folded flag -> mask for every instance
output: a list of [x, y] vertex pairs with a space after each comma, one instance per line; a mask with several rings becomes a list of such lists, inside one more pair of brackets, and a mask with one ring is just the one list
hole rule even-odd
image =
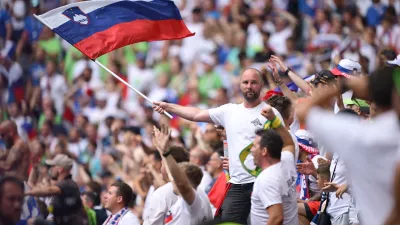
[[102, 0], [98, 1], [87, 1], [70, 4], [62, 7], [57, 8], [39, 16], [40, 20], [56, 33], [78, 49], [87, 56], [93, 60], [102, 55], [124, 46], [139, 42], [178, 39], [193, 36], [184, 23], [180, 14], [179, 10], [175, 5], [173, 1], [167, 0]]

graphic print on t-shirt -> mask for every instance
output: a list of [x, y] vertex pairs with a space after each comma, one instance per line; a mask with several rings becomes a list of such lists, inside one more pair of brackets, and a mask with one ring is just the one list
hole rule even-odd
[[262, 127], [262, 124], [258, 118], [254, 119], [256, 120], [251, 121], [252, 124], [257, 127]]
[[164, 224], [168, 223], [173, 220], [173, 218], [171, 210], [169, 210], [165, 216], [164, 223]]

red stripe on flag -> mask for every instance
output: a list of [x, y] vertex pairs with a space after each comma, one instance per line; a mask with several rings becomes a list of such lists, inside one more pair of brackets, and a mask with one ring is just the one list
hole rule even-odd
[[114, 26], [104, 31], [96, 33], [93, 35], [73, 45], [90, 58], [95, 59], [100, 56], [107, 53], [124, 46], [135, 43], [146, 41], [148, 42], [153, 41], [164, 40], [181, 39], [195, 35], [189, 31], [183, 21], [184, 20], [169, 19], [171, 20], [160, 20], [156, 21], [146, 20], [135, 20], [131, 22], [121, 23]]

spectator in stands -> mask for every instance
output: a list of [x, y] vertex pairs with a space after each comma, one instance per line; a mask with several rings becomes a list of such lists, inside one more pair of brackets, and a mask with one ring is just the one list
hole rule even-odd
[[123, 225], [128, 225], [130, 224], [135, 225], [139, 225], [140, 223], [137, 217], [132, 213], [128, 207], [132, 204], [133, 198], [133, 192], [130, 186], [123, 182], [119, 181], [111, 185], [104, 197], [105, 201], [105, 208], [111, 212], [111, 214], [108, 218], [105, 223], [106, 225], [111, 224], [115, 224], [117, 223]]
[[52, 185], [45, 187], [37, 187], [27, 192], [26, 195], [37, 196], [35, 197], [54, 196], [52, 204], [54, 219], [57, 225], [65, 225], [69, 224], [84, 225], [88, 223], [88, 218], [81, 201], [79, 189], [78, 185], [72, 180], [71, 172], [73, 160], [62, 154], [58, 154], [51, 160], [46, 160], [47, 165], [51, 166], [50, 171], [52, 180], [57, 181], [56, 185]]
[[24, 196], [24, 185], [22, 181], [15, 177], [10, 176], [0, 177], [0, 225], [16, 225], [19, 220], [21, 216]]

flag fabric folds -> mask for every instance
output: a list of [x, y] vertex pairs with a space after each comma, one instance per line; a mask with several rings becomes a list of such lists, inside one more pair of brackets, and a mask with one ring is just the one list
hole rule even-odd
[[144, 41], [151, 41], [179, 39], [195, 35], [188, 30], [184, 23], [180, 14], [179, 10], [175, 5], [173, 1], [167, 0], [101, 0], [99, 1], [87, 1], [75, 3], [60, 7], [38, 16], [47, 26], [87, 56], [93, 60], [102, 55], [127, 45]]

